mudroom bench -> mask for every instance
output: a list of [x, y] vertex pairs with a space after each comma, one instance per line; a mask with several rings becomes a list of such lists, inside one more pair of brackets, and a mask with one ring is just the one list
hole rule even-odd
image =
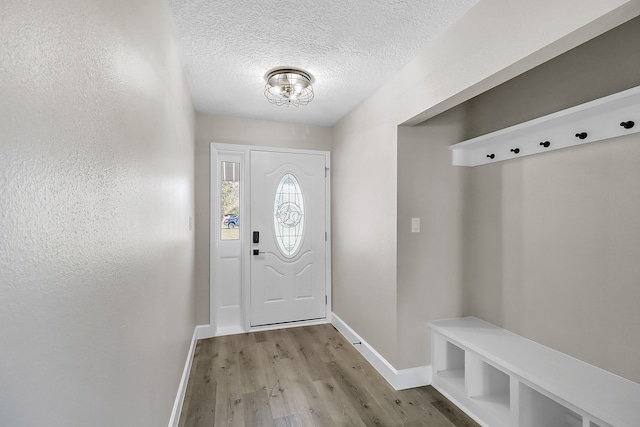
[[433, 369], [433, 386], [483, 426], [494, 427], [640, 427], [640, 385], [474, 317], [465, 317], [428, 322], [431, 329], [431, 361]]

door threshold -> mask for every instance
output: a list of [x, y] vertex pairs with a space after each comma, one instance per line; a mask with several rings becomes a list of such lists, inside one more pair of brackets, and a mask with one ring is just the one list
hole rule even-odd
[[255, 332], [273, 330], [291, 328], [295, 327], [310, 326], [330, 323], [326, 318], [318, 318], [320, 319], [315, 319], [299, 321], [286, 322], [266, 325], [255, 326], [249, 327], [249, 332]]

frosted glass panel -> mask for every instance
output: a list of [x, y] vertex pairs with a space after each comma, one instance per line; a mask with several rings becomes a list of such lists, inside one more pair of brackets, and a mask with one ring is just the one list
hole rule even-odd
[[281, 180], [276, 191], [274, 203], [274, 227], [276, 240], [279, 248], [283, 255], [289, 258], [294, 256], [298, 250], [302, 241], [304, 229], [304, 220], [305, 216], [304, 207], [303, 194], [297, 179], [293, 174], [287, 172]]

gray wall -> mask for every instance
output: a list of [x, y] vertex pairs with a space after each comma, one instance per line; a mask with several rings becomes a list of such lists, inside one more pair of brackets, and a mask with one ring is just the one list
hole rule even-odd
[[[398, 157], [404, 154], [397, 125], [406, 123], [415, 124], [446, 110], [586, 41], [640, 13], [640, 1], [590, 1], [587, 8], [582, 0], [566, 0], [555, 2], [534, 2], [523, 0], [482, 0], [460, 19], [435, 39], [416, 57], [334, 127], [332, 208], [334, 216], [332, 250], [334, 312], [395, 367], [402, 368], [429, 363], [425, 344], [410, 341], [424, 338], [429, 314], [422, 313], [419, 304], [430, 304], [421, 285], [409, 281], [412, 277], [420, 280], [420, 267], [415, 271], [400, 271], [399, 251], [413, 253], [417, 259], [409, 262], [416, 267], [425, 258], [409, 246], [401, 249], [398, 227], [405, 208], [398, 205], [401, 168]], [[453, 289], [457, 292], [459, 276], [453, 267], [458, 260], [454, 259], [436, 273], [442, 282], [452, 274]], [[459, 305], [446, 297], [445, 305], [455, 316], [459, 311]], [[349, 215], [354, 221], [336, 221], [337, 215]], [[458, 172], [448, 172], [443, 166], [442, 175], [446, 179]], [[453, 253], [456, 243], [454, 239], [447, 248], [446, 253]], [[440, 145], [434, 154], [440, 159], [445, 156]], [[428, 236], [404, 236], [420, 241]], [[447, 215], [443, 207], [435, 218]], [[437, 235], [442, 243], [447, 236]], [[448, 286], [433, 282], [430, 286]], [[428, 191], [439, 191], [436, 185]], [[455, 215], [455, 204], [449, 207]], [[452, 239], [458, 238], [454, 229]], [[446, 223], [453, 227], [455, 220]]]
[[1, 40], [0, 50], [0, 310], [0, 426], [167, 426], [194, 328], [193, 235], [188, 226], [193, 210], [193, 114], [165, 3], [139, 0], [114, 1], [6, 0], [0, 3]]
[[[332, 284], [333, 311], [391, 364], [396, 365], [396, 340], [397, 328], [396, 293], [396, 205], [397, 127], [389, 124], [387, 119], [358, 123], [358, 119], [347, 119], [334, 128], [334, 148], [332, 162]], [[339, 221], [346, 216], [350, 221]]]
[[[640, 269], [636, 261], [640, 252], [640, 223], [637, 219], [640, 175], [635, 165], [639, 155], [638, 135], [470, 169], [451, 166], [449, 144], [640, 85], [640, 52], [633, 47], [640, 38], [639, 17], [465, 103], [412, 128], [398, 127], [398, 329], [399, 367], [407, 367], [425, 364], [428, 347], [423, 326], [430, 319], [473, 314], [638, 382], [640, 347], [627, 333], [640, 329], [640, 316], [633, 304], [640, 299]], [[422, 233], [410, 233], [410, 217], [422, 216]]]
[[[210, 262], [209, 241], [210, 199], [210, 146], [211, 142], [222, 143], [332, 151], [332, 128], [252, 119], [197, 114], [195, 129], [195, 207], [196, 211], [195, 226], [197, 231], [195, 241], [196, 248], [195, 259], [196, 291], [196, 316], [198, 324], [209, 324], [209, 285]], [[286, 108], [281, 108], [283, 115], [286, 115]]]
[[[462, 140], [466, 118], [465, 105], [445, 112], [421, 125], [412, 127], [402, 126], [398, 127], [398, 203], [397, 246], [398, 368], [407, 368], [429, 364], [430, 338], [427, 322], [431, 320], [461, 316], [463, 304], [463, 229], [464, 193], [468, 168], [451, 167], [450, 141]], [[414, 216], [421, 219], [421, 229], [419, 233], [411, 233], [411, 220]]]
[[[468, 179], [469, 188], [465, 198], [465, 313], [477, 316], [640, 383], [640, 342], [637, 338], [640, 327], [640, 311], [637, 306], [640, 296], [640, 177], [640, 134], [470, 169]], [[470, 101], [466, 132], [471, 136], [640, 85], [640, 51], [636, 48], [640, 35], [640, 17], [635, 19], [549, 62]]]

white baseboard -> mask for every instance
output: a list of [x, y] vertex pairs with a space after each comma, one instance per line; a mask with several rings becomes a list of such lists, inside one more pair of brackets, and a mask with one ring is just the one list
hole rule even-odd
[[216, 329], [211, 327], [209, 326], [211, 325], [199, 325], [195, 327], [196, 331], [196, 340], [212, 338], [216, 336]]
[[369, 344], [364, 340], [338, 316], [332, 312], [332, 323], [336, 328], [346, 339], [352, 343], [361, 343], [353, 345], [365, 358], [387, 381], [396, 390], [400, 390], [428, 385], [430, 385], [432, 380], [432, 373], [430, 364], [413, 368], [397, 370]]
[[418, 366], [418, 367], [402, 369], [396, 371], [396, 382], [394, 386], [395, 390], [401, 390], [429, 385], [432, 383], [432, 369], [431, 365]]
[[185, 396], [186, 391], [191, 368], [197, 339], [198, 329], [201, 326], [196, 326], [191, 341], [182, 375], [169, 422], [168, 427], [178, 427], [178, 425]]

